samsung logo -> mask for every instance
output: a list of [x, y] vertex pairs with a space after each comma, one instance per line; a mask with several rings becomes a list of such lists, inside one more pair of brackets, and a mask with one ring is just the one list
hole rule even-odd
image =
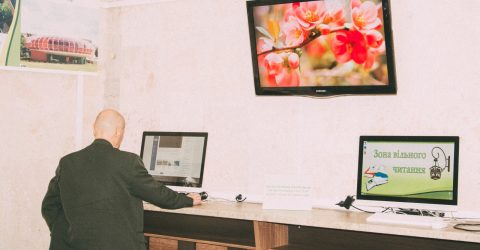
[[319, 90], [314, 91], [317, 93], [324, 93], [328, 91], [324, 90], [319, 89]]

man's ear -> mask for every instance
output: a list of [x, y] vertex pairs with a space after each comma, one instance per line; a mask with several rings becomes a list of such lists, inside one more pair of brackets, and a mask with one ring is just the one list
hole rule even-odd
[[115, 136], [120, 137], [122, 134], [123, 133], [123, 129], [119, 127], [117, 127], [115, 131]]

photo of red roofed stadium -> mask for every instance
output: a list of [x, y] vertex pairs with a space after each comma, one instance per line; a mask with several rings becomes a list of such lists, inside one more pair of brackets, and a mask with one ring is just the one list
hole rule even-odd
[[100, 36], [99, 31], [100, 25], [100, 9], [93, 1], [51, 0], [22, 0], [22, 8], [20, 17], [21, 27], [19, 66], [27, 68], [36, 68], [50, 70], [73, 71], [96, 72], [99, 59], [99, 47]]
[[23, 59], [38, 62], [56, 63], [75, 64], [79, 64], [94, 63], [96, 60], [98, 51], [95, 45], [91, 42], [85, 39], [78, 39], [53, 36], [43, 36], [27, 34], [23, 34], [24, 38], [22, 44], [23, 45], [22, 49]]

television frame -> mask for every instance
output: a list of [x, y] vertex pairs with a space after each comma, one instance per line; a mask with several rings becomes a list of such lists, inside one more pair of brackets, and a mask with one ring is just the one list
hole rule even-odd
[[[360, 204], [365, 205], [394, 207], [419, 208], [429, 209], [434, 208], [438, 210], [443, 209], [454, 210], [458, 204], [458, 180], [459, 144], [460, 138], [457, 136], [360, 136], [359, 145], [359, 152], [357, 178], [356, 197]], [[452, 163], [451, 161], [453, 172], [453, 199], [451, 200], [432, 199], [422, 198], [394, 197], [377, 195], [373, 196], [366, 195], [362, 195], [361, 190], [363, 171], [363, 145], [365, 141], [408, 142], [449, 142], [454, 143], [454, 158]]]
[[[173, 184], [169, 183], [167, 184], [163, 183], [170, 187], [183, 187], [195, 189], [202, 188], [203, 182], [204, 171], [205, 159], [207, 147], [208, 133], [206, 132], [173, 132], [153, 131], [144, 131], [142, 135], [142, 141], [141, 146], [140, 157], [143, 162], [143, 156], [146, 136], [170, 136], [193, 137], [203, 137], [204, 139], [201, 167], [200, 176], [198, 186], [194, 187], [187, 187], [178, 183]], [[157, 175], [151, 175], [154, 177]], [[155, 181], [162, 182], [157, 180]]]
[[261, 0], [257, 1], [246, 1], [247, 8], [248, 22], [250, 38], [251, 53], [254, 79], [255, 91], [256, 95], [294, 95], [301, 96], [324, 97], [340, 95], [355, 95], [378, 94], [397, 94], [397, 89], [394, 50], [393, 36], [390, 7], [390, 0], [381, 0], [383, 11], [383, 20], [384, 36], [387, 62], [388, 80], [388, 85], [374, 85], [352, 86], [309, 86], [287, 87], [262, 87], [260, 81], [257, 48], [257, 40], [253, 12], [254, 7], [269, 5], [284, 4], [289, 3], [314, 1], [316, 0]]

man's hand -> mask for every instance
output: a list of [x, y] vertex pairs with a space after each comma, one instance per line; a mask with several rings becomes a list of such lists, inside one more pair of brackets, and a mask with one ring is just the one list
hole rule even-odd
[[202, 203], [201, 196], [197, 193], [188, 193], [187, 196], [193, 199], [193, 203], [194, 207], [196, 205], [201, 205]]

